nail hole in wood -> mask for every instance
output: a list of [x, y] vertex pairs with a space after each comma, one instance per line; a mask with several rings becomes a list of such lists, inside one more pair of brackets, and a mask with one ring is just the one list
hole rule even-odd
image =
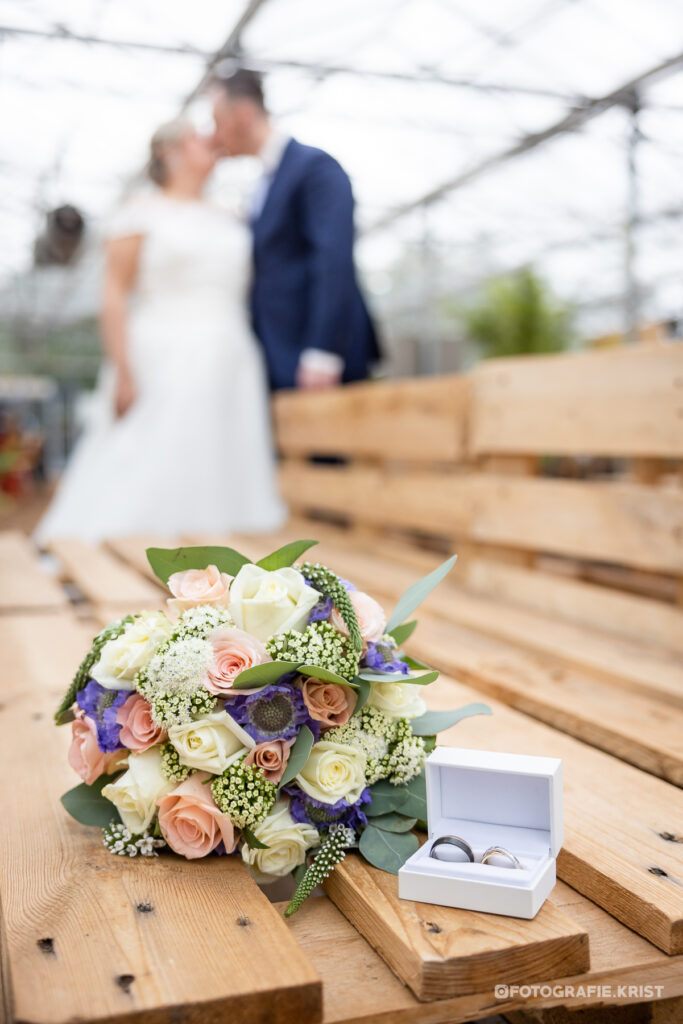
[[248, 917], [244, 916], [237, 917], [236, 923], [241, 927], [248, 927], [251, 923]]
[[668, 873], [665, 870], [655, 866], [654, 866], [647, 869], [649, 873], [658, 877], [668, 877]]
[[666, 841], [670, 842], [679, 843], [683, 843], [683, 837], [667, 831], [663, 831], [658, 833], [660, 838]]
[[427, 929], [430, 934], [439, 934], [442, 932], [442, 928], [434, 922], [425, 922]]
[[154, 911], [154, 907], [152, 903], [144, 901], [137, 904], [136, 909], [139, 913], [150, 913]]
[[32, 715], [32, 719], [35, 721], [39, 721], [43, 719], [43, 713], [41, 712], [37, 712]]
[[47, 938], [37, 939], [37, 944], [40, 950], [44, 953], [48, 955], [55, 955], [54, 942], [53, 938]]
[[116, 983], [125, 993], [129, 993], [131, 986], [135, 980], [135, 976], [131, 974], [121, 974], [116, 979]]

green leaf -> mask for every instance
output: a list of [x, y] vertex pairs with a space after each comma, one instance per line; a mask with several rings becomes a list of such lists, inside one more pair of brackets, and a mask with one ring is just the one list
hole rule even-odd
[[380, 682], [387, 682], [410, 683], [418, 685], [426, 685], [436, 680], [439, 675], [439, 671], [435, 670], [430, 670], [429, 672], [418, 675], [405, 675], [401, 673], [385, 673], [363, 672], [359, 677], [371, 683]]
[[413, 734], [420, 736], [429, 736], [440, 732], [466, 718], [481, 714], [491, 715], [492, 711], [488, 705], [481, 703], [472, 703], [461, 708], [441, 711], [429, 711], [417, 718], [411, 720], [410, 724]]
[[419, 842], [416, 836], [410, 832], [401, 834], [389, 832], [368, 825], [362, 833], [359, 843], [359, 850], [366, 860], [374, 866], [395, 875], [409, 857], [416, 852], [419, 846]]
[[114, 804], [101, 794], [102, 788], [113, 781], [113, 776], [102, 775], [90, 787], [83, 782], [65, 793], [61, 798], [62, 805], [74, 819], [83, 825], [105, 827], [113, 821], [117, 822], [121, 819]]
[[387, 814], [373, 817], [372, 822], [373, 827], [379, 828], [385, 831], [400, 833], [410, 831], [416, 824], [417, 818], [411, 817], [407, 817], [401, 813], [391, 812]]
[[393, 638], [397, 646], [401, 647], [405, 642], [413, 633], [418, 624], [417, 619], [395, 626], [392, 630], [388, 631]]
[[269, 847], [258, 839], [250, 828], [246, 827], [242, 829], [242, 836], [250, 849], [269, 849]]
[[70, 708], [58, 714], [56, 724], [61, 725], [67, 724], [74, 721], [76, 716], [72, 708]]
[[235, 576], [243, 565], [248, 564], [251, 560], [230, 547], [212, 546], [194, 546], [171, 549], [148, 548], [146, 554], [151, 567], [159, 579], [165, 584], [173, 573], [190, 569], [203, 569], [215, 564], [219, 571]]
[[310, 729], [304, 725], [301, 729], [293, 746], [290, 751], [285, 771], [279, 784], [279, 788], [292, 781], [299, 772], [304, 766], [308, 758], [314, 742], [314, 736]]
[[426, 819], [427, 815], [426, 790], [426, 779], [423, 771], [420, 775], [415, 777], [404, 787], [406, 791], [406, 798], [401, 807], [401, 813], [408, 816], [413, 816], [418, 819]]
[[409, 795], [406, 787], [393, 785], [387, 779], [379, 781], [370, 787], [370, 794], [373, 802], [363, 809], [368, 817], [375, 817], [394, 811], [401, 810]]
[[307, 870], [307, 866], [305, 862], [296, 867], [292, 872], [292, 876], [297, 887], [301, 882]]
[[434, 588], [441, 582], [454, 566], [457, 556], [454, 555], [426, 576], [409, 587], [399, 600], [387, 624], [386, 631], [390, 632], [407, 619], [416, 609]]
[[411, 656], [401, 652], [400, 657], [412, 670], [424, 670], [431, 671], [432, 667], [421, 661]]
[[316, 540], [301, 540], [289, 543], [278, 549], [274, 552], [259, 560], [256, 564], [260, 567], [268, 571], [273, 571], [281, 568], [291, 566], [305, 552], [318, 543]]
[[337, 674], [330, 670], [314, 665], [300, 665], [297, 669], [298, 673], [309, 678], [317, 678], [324, 682], [334, 683], [340, 685], [351, 686], [355, 686], [355, 683]]
[[435, 749], [437, 736], [435, 735], [431, 735], [423, 737], [424, 741], [424, 748], [427, 753], [431, 753]]
[[277, 682], [283, 675], [298, 670], [297, 663], [282, 661], [272, 661], [246, 669], [237, 675], [233, 682], [233, 689], [241, 690], [257, 688]]
[[353, 680], [351, 685], [358, 691], [358, 698], [354, 710], [354, 714], [361, 710], [366, 703], [370, 693], [371, 684], [366, 680], [357, 675]]

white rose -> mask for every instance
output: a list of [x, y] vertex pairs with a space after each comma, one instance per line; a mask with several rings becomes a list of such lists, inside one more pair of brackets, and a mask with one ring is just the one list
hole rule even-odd
[[116, 638], [108, 641], [101, 650], [99, 659], [90, 671], [90, 676], [106, 689], [135, 690], [134, 679], [139, 669], [144, 668], [150, 661], [158, 647], [169, 638], [173, 626], [162, 612], [151, 613], [145, 612], [140, 616], [129, 623], [123, 633]]
[[371, 685], [369, 698], [367, 704], [376, 707], [392, 718], [405, 718], [409, 719], [421, 716], [426, 710], [426, 705], [420, 694], [421, 687], [416, 684], [383, 681]]
[[289, 566], [275, 571], [267, 571], [256, 565], [249, 563], [242, 566], [232, 584], [230, 591], [230, 611], [237, 626], [264, 642], [274, 634], [291, 630], [304, 631], [311, 611], [321, 597], [318, 591], [306, 584], [301, 573]]
[[345, 797], [350, 805], [359, 799], [366, 784], [365, 776], [366, 758], [362, 751], [334, 742], [322, 740], [314, 745], [303, 769], [296, 777], [297, 784], [309, 795], [320, 802], [332, 804]]
[[168, 730], [168, 738], [178, 753], [181, 764], [215, 774], [220, 774], [230, 765], [248, 752], [256, 744], [251, 736], [223, 710], [188, 723], [172, 726]]
[[102, 794], [115, 805], [125, 826], [133, 833], [140, 833], [149, 828], [157, 810], [156, 801], [172, 789], [174, 784], [165, 778], [160, 771], [161, 758], [160, 749], [156, 746], [142, 753], [129, 755], [128, 770], [114, 782], [103, 787]]
[[296, 823], [291, 815], [286, 801], [278, 801], [265, 819], [253, 828], [253, 833], [258, 840], [266, 845], [268, 849], [250, 849], [245, 842], [241, 849], [242, 857], [256, 881], [262, 884], [270, 882], [289, 873], [305, 861], [307, 850], [319, 844], [320, 838], [317, 829], [308, 823]]

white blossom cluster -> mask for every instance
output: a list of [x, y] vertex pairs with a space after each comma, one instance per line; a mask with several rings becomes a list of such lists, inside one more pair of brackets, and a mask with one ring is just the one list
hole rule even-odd
[[213, 630], [221, 626], [235, 626], [234, 621], [231, 615], [225, 608], [209, 605], [199, 605], [183, 612], [174, 631], [173, 640], [192, 636], [206, 641]]
[[144, 857], [158, 857], [157, 849], [166, 846], [165, 841], [146, 832], [135, 835], [121, 823], [113, 823], [103, 830], [103, 842], [111, 854], [123, 856], [134, 857], [139, 854]]

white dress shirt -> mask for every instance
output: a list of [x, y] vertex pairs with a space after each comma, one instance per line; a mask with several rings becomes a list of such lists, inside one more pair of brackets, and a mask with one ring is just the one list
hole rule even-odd
[[[256, 186], [249, 205], [250, 220], [255, 221], [263, 210], [269, 191], [291, 137], [275, 128], [273, 128], [268, 136], [258, 156], [262, 166], [263, 172]], [[307, 348], [301, 352], [299, 367], [314, 373], [322, 373], [341, 377], [344, 367], [344, 360], [339, 354], [315, 348]]]

